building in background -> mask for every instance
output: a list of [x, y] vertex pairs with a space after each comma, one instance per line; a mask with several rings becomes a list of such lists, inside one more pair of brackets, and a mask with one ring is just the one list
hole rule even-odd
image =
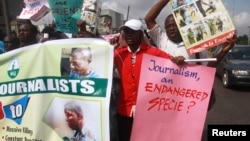
[[119, 28], [122, 24], [123, 26], [124, 19], [124, 15], [115, 11], [108, 9], [103, 9], [101, 12], [99, 20], [98, 29], [99, 33], [102, 34], [110, 34], [117, 33], [119, 32]]

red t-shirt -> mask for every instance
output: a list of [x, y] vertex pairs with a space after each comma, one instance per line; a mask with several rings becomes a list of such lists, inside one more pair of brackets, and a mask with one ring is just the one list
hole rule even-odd
[[[170, 55], [159, 49], [148, 45], [143, 43], [140, 45], [140, 49], [135, 53], [132, 53], [132, 52], [128, 50], [128, 46], [121, 47], [116, 49], [114, 52], [114, 65], [116, 66], [120, 76], [121, 79], [120, 86], [121, 84], [120, 91], [118, 102], [118, 113], [122, 115], [130, 117], [131, 115], [131, 110], [133, 105], [136, 105], [136, 101], [138, 93], [139, 78], [140, 76], [142, 58], [143, 54], [148, 54], [156, 56], [165, 58], [170, 59]], [[134, 63], [134, 65], [132, 61], [132, 59], [135, 55]]]

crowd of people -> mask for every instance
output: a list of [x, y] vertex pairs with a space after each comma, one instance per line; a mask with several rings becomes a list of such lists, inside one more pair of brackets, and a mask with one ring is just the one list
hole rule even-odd
[[[31, 21], [29, 20], [21, 20], [18, 29], [17, 33], [14, 31], [7, 35], [3, 33], [2, 34], [0, 40], [0, 54], [19, 48], [27, 46], [41, 42], [44, 42], [50, 40], [64, 39], [68, 39], [70, 37], [64, 33], [60, 31], [58, 31], [53, 23], [51, 25], [45, 26], [40, 32], [37, 26], [33, 25]], [[94, 38], [101, 38], [101, 37], [97, 31], [95, 34], [86, 30], [86, 22], [80, 20], [75, 24], [79, 27], [79, 31], [75, 36], [74, 34], [73, 38], [87, 38], [85, 37]]]
[[[114, 46], [114, 73], [113, 89], [111, 97], [111, 112], [116, 113], [111, 115], [111, 128], [110, 133], [111, 141], [129, 141], [132, 129], [134, 116], [136, 107], [136, 101], [138, 93], [139, 79], [142, 60], [142, 54], [149, 54], [168, 59], [179, 65], [186, 64], [185, 59], [191, 59], [208, 58], [208, 52], [206, 51], [192, 55], [188, 54], [188, 53], [182, 39], [174, 18], [172, 14], [168, 15], [164, 21], [165, 29], [162, 29], [156, 21], [156, 19], [164, 7], [168, 4], [170, 0], [158, 0], [146, 14], [144, 19], [147, 26], [146, 30], [142, 28], [142, 22], [138, 19], [131, 19], [126, 22], [120, 28], [120, 35], [110, 40], [110, 44]], [[40, 34], [38, 30], [31, 22], [26, 21], [20, 24], [17, 34], [6, 35], [0, 42], [0, 53], [9, 51], [26, 46], [49, 40], [63, 39], [68, 38], [64, 33], [57, 31], [54, 26], [44, 28]], [[235, 45], [236, 35], [235, 35], [222, 45], [222, 51], [213, 57], [217, 58], [217, 61], [205, 62], [194, 62], [198, 65], [203, 65], [211, 67], [215, 67], [229, 50]], [[86, 30], [85, 21], [78, 21], [77, 24], [79, 31], [75, 37], [78, 38], [102, 38], [98, 33], [94, 34]], [[212, 92], [208, 108], [209, 111], [215, 102], [215, 98], [214, 89]], [[47, 35], [39, 38], [38, 34]], [[203, 1], [197, 1], [198, 5]]]

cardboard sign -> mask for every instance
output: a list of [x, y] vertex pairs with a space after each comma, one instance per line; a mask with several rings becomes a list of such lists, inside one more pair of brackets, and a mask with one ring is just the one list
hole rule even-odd
[[215, 73], [215, 68], [211, 68], [199, 65], [190, 65], [178, 66], [169, 60], [145, 54], [143, 57], [138, 94], [136, 106], [135, 118], [134, 120], [131, 141], [144, 141], [148, 140], [157, 141], [200, 141], [202, 134], [204, 125], [211, 91], [213, 84]]
[[226, 42], [227, 38], [232, 38], [236, 31], [232, 21], [230, 17], [221, 0], [170, 0], [170, 7], [173, 14], [178, 27], [185, 45], [189, 54], [194, 54], [211, 48]]

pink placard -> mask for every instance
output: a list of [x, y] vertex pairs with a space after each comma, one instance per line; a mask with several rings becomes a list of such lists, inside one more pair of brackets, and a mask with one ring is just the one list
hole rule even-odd
[[202, 134], [207, 111], [208, 104], [214, 80], [215, 72], [215, 68], [198, 65], [185, 65], [180, 67], [173, 63], [169, 60], [149, 55], [144, 55], [142, 64], [139, 87], [137, 101], [136, 110], [132, 133], [131, 137], [131, 141], [144, 141], [148, 140], [155, 141], [200, 141]]

